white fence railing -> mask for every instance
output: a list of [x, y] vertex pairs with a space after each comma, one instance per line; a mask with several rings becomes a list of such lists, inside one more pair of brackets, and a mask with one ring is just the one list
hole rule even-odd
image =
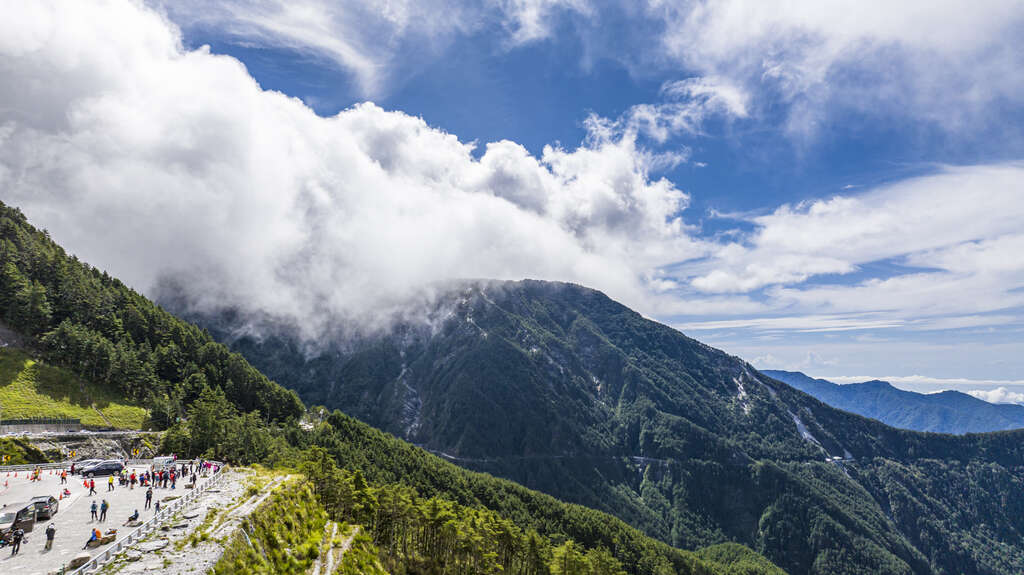
[[[193, 490], [161, 507], [160, 511], [141, 525], [123, 537], [118, 534], [118, 538], [104, 550], [76, 569], [69, 572], [69, 575], [82, 575], [96, 571], [102, 565], [126, 550], [132, 545], [137, 543], [156, 530], [163, 521], [171, 517], [180, 509], [196, 500], [203, 492], [219, 483], [224, 475], [224, 464], [220, 462], [208, 461], [218, 469], [209, 479], [197, 485]], [[144, 461], [142, 460], [129, 460], [130, 465], [134, 461]]]
[[[37, 468], [44, 470], [65, 469], [69, 468], [74, 461], [70, 460], [59, 462], [11, 465], [7, 466], [0, 466], [0, 477], [4, 477], [8, 473], [33, 470]], [[127, 459], [127, 466], [148, 466], [153, 463], [153, 459]], [[197, 460], [180, 459], [175, 461], [175, 465], [179, 465], [183, 463], [194, 463], [202, 461], [197, 459]], [[120, 461], [124, 460], [117, 458], [111, 458]]]
[[71, 462], [67, 460], [66, 462], [30, 464], [24, 464], [4, 466], [0, 466], [0, 476], [4, 476], [9, 473], [24, 471], [30, 471], [39, 468], [43, 470], [62, 469], [69, 467]]

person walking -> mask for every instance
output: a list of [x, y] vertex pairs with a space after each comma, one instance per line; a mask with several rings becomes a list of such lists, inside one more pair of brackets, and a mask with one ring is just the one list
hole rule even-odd
[[100, 522], [105, 522], [106, 520], [107, 512], [109, 508], [109, 503], [103, 498], [100, 508]]
[[145, 504], [144, 508], [149, 509], [152, 503], [153, 491], [151, 486], [147, 490], [145, 500]]
[[50, 523], [45, 531], [46, 538], [45, 549], [48, 551], [52, 549], [53, 542], [55, 535], [56, 530], [54, 524]]
[[90, 478], [89, 483], [89, 488], [90, 490], [89, 495], [94, 495], [96, 494], [95, 485], [95, 480]]
[[20, 551], [20, 547], [25, 534], [24, 530], [19, 527], [14, 530], [12, 534], [12, 556], [17, 555]]
[[98, 517], [97, 513], [98, 507], [97, 503], [93, 500], [90, 507], [91, 515], [91, 520], [94, 522], [98, 520]]

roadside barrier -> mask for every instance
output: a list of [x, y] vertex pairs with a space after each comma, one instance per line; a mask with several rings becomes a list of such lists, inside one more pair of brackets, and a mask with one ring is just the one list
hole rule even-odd
[[[75, 570], [68, 575], [82, 575], [96, 571], [102, 565], [142, 540], [151, 533], [159, 528], [160, 523], [171, 517], [184, 506], [194, 501], [208, 489], [218, 484], [224, 476], [225, 465], [221, 462], [208, 461], [218, 468], [212, 477], [201, 483], [188, 493], [170, 502], [151, 518], [123, 537], [118, 532], [118, 538], [103, 551]], [[129, 464], [143, 464], [130, 462], [134, 461], [140, 462], [148, 460], [129, 460]], [[188, 460], [179, 460], [179, 463]]]
[[[31, 464], [24, 464], [4, 466], [0, 466], [0, 477], [4, 476], [8, 473], [13, 473], [23, 471], [30, 471], [38, 468], [42, 470], [52, 470], [69, 468], [74, 461], [70, 460], [58, 462]], [[127, 466], [148, 466], [153, 464], [154, 459], [127, 459]], [[193, 463], [200, 460], [179, 459], [174, 462], [177, 466], [183, 463]], [[124, 460], [117, 458], [111, 458], [120, 461]]]

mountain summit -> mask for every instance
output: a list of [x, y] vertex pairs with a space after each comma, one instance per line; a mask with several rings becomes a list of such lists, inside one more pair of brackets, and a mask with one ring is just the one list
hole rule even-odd
[[339, 409], [471, 468], [510, 478], [551, 494], [613, 513], [654, 536], [684, 549], [729, 540], [746, 543], [792, 573], [1014, 573], [1024, 568], [1024, 514], [1017, 495], [1024, 486], [1024, 432], [957, 437], [902, 431], [834, 408], [752, 368], [749, 364], [644, 317], [594, 290], [575, 285], [537, 281], [483, 282], [460, 283], [435, 303], [443, 320], [434, 324], [398, 323], [385, 332], [321, 345], [315, 355], [286, 328], [262, 321], [255, 337], [239, 327], [254, 321], [231, 312], [194, 318], [271, 377], [297, 391], [306, 402]]

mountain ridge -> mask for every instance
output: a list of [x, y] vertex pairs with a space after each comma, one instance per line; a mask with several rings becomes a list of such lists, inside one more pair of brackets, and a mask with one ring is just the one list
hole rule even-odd
[[839, 385], [824, 379], [815, 379], [802, 373], [777, 370], [762, 370], [764, 374], [789, 384], [837, 408], [868, 417], [899, 428], [933, 432], [958, 434], [990, 432], [1024, 428], [1024, 406], [1012, 404], [994, 404], [958, 391], [950, 390], [932, 394], [923, 394], [899, 389], [884, 381], [874, 380], [859, 383]]
[[[610, 512], [671, 545], [688, 548], [732, 540], [747, 544], [792, 573], [853, 573], [867, 564], [884, 573], [1009, 573], [1024, 565], [1024, 522], [1005, 505], [1024, 484], [1022, 433], [1010, 432], [972, 436], [938, 436], [899, 430], [837, 409], [755, 370], [749, 364], [641, 316], [595, 290], [569, 284], [526, 280], [469, 284], [449, 298], [450, 315], [437, 330], [417, 332], [414, 326], [396, 325], [390, 334], [346, 342], [311, 358], [301, 355], [302, 344], [264, 324], [260, 338], [234, 338], [231, 346], [311, 403], [329, 405], [451, 458], [466, 467], [504, 477], [568, 500]], [[222, 316], [194, 317], [217, 337], [234, 332]], [[959, 484], [977, 500], [968, 511], [947, 488]], [[951, 508], [960, 519], [950, 522]]]
[[[412, 510], [401, 506], [417, 496], [439, 498], [437, 508], [451, 501], [464, 506], [442, 514], [474, 529], [470, 537], [448, 521], [443, 534], [450, 552], [380, 550], [400, 573], [416, 569], [432, 572], [454, 554], [468, 561], [479, 560], [500, 546], [505, 573], [530, 551], [531, 574], [549, 573], [549, 556], [568, 547], [598, 558], [608, 573], [646, 575], [744, 575], [779, 573], [778, 569], [752, 551], [725, 545], [693, 552], [674, 548], [646, 536], [613, 516], [559, 500], [504, 479], [467, 471], [337, 411], [307, 410], [296, 394], [278, 385], [201, 329], [174, 316], [103, 271], [77, 260], [51, 239], [48, 233], [32, 227], [20, 210], [0, 204], [0, 324], [10, 325], [25, 346], [21, 351], [115, 393], [139, 401], [151, 411], [147, 425], [163, 430], [160, 451], [245, 465], [257, 463], [286, 468], [290, 473], [320, 470], [342, 491], [333, 493], [359, 505], [341, 505], [326, 497], [321, 503], [337, 512], [339, 506], [372, 516], [378, 511], [391, 521]], [[389, 494], [387, 502], [374, 501], [363, 475]], [[6, 439], [16, 458], [40, 459], [43, 454], [26, 452]], [[482, 524], [476, 517], [480, 507], [495, 511]], [[456, 538], [472, 537], [474, 545], [454, 547]], [[301, 417], [318, 422], [310, 429], [299, 424]], [[2, 332], [5, 343], [15, 341]], [[489, 531], [496, 522], [501, 532]]]

